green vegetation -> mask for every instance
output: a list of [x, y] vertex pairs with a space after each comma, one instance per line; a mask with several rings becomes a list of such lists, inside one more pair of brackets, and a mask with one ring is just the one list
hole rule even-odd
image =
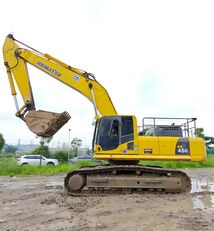
[[40, 146], [34, 149], [31, 153], [32, 154], [39, 154], [44, 156], [48, 158], [49, 158], [50, 154], [50, 153], [48, 145], [50, 142], [52, 138], [52, 137], [48, 138], [40, 138]]
[[39, 154], [44, 156], [48, 158], [55, 158], [62, 162], [67, 162], [69, 155], [69, 159], [74, 157], [78, 155], [78, 151], [79, 149], [82, 145], [82, 140], [78, 138], [73, 138], [73, 139], [70, 144], [71, 146], [71, 150], [67, 151], [63, 150], [55, 151], [56, 152], [51, 152], [48, 145], [52, 139], [52, 137], [48, 138], [40, 138], [40, 142], [39, 140], [40, 145], [31, 152], [31, 154]]
[[15, 154], [15, 152], [17, 149], [18, 148], [12, 145], [7, 145], [7, 143], [4, 147], [4, 153], [7, 154]]
[[2, 151], [3, 147], [5, 143], [5, 140], [2, 134], [0, 132], [0, 154]]
[[[68, 151], [64, 151], [62, 150], [60, 151], [56, 151], [51, 153], [50, 158], [58, 159], [58, 161], [63, 162], [67, 162], [68, 160]], [[73, 156], [70, 152], [69, 154], [69, 158], [73, 158]]]
[[207, 137], [204, 133], [204, 129], [202, 128], [196, 128], [196, 129], [195, 133], [196, 137], [200, 137], [204, 139], [205, 141], [205, 143], [207, 148], [213, 148], [210, 146], [214, 145], [214, 137], [208, 136]]
[[214, 155], [212, 154], [211, 156], [210, 154], [205, 162], [195, 162], [177, 161], [143, 161], [139, 162], [143, 165], [147, 165], [158, 166], [165, 168], [181, 169], [190, 168], [197, 168], [210, 167], [214, 167]]
[[54, 175], [62, 173], [67, 173], [72, 170], [73, 170], [82, 166], [94, 165], [94, 163], [90, 161], [84, 161], [71, 165], [69, 165], [65, 163], [60, 164], [57, 166], [28, 166], [30, 165], [25, 166], [21, 166], [17, 165], [15, 159], [10, 157], [3, 157], [1, 158], [0, 159], [0, 175]]
[[[0, 175], [48, 175], [65, 174], [72, 170], [73, 170], [82, 166], [95, 165], [95, 163], [91, 161], [84, 161], [71, 165], [66, 164], [68, 163], [62, 163], [55, 167], [56, 166], [18, 166], [16, 163], [15, 159], [11, 157], [1, 157], [0, 155]], [[180, 169], [189, 168], [214, 167], [214, 155], [210, 155], [207, 160], [208, 161], [202, 162], [195, 162], [173, 161], [141, 161], [141, 164], [145, 165], [160, 166], [166, 168]]]
[[82, 140], [78, 138], [73, 138], [72, 142], [71, 140], [71, 144], [72, 150], [73, 150], [75, 154], [74, 156], [75, 158], [78, 154], [78, 150], [82, 145]]
[[[57, 166], [28, 166], [30, 165], [21, 166], [17, 165], [14, 155], [14, 150], [11, 149], [8, 144], [7, 146], [11, 152], [6, 152], [2, 156], [0, 151], [0, 175], [53, 175], [66, 173], [82, 166], [89, 165], [95, 165], [95, 162], [89, 161], [82, 161], [72, 165], [67, 164], [68, 156], [68, 151], [60, 150], [61, 151], [51, 152], [49, 149], [48, 145], [50, 142], [52, 138], [41, 138], [39, 143], [41, 144], [35, 149], [30, 153], [33, 154], [39, 154], [44, 156], [48, 158], [55, 158], [59, 160], [60, 164]], [[74, 138], [71, 143], [72, 150], [69, 151], [69, 158], [71, 158], [77, 155], [78, 154], [78, 150], [82, 143], [81, 139], [75, 138]], [[0, 148], [2, 148], [5, 142], [0, 132]]]

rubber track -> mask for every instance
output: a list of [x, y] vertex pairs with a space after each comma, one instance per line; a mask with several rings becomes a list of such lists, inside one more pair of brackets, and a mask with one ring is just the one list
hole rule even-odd
[[[134, 172], [132, 173], [131, 174], [132, 176], [136, 175], [137, 177], [137, 171], [139, 171], [144, 174], [150, 174], [154, 175], [154, 178], [157, 177], [161, 176], [176, 177], [180, 178], [182, 182], [182, 187], [179, 193], [184, 192], [189, 192], [191, 189], [191, 181], [187, 174], [181, 171], [177, 170], [166, 169], [158, 167], [151, 166], [135, 165], [99, 165], [95, 166], [84, 166], [78, 169], [69, 172], [65, 178], [64, 183], [65, 187], [69, 193], [76, 195], [78, 195], [88, 193], [92, 193], [93, 189], [92, 191], [89, 191], [86, 186], [80, 191], [75, 192], [70, 189], [69, 186], [68, 182], [70, 177], [76, 174], [81, 174], [87, 177], [87, 175], [95, 175], [95, 176], [104, 174], [108, 174], [112, 176], [116, 175], [111, 173], [113, 172], [123, 172], [123, 174], [130, 174], [130, 172]], [[108, 192], [113, 191], [109, 193], [115, 193], [122, 192], [131, 193], [133, 189], [121, 189], [120, 187], [120, 190], [110, 190], [108, 188]], [[103, 191], [96, 191], [96, 193], [104, 194], [103, 193]], [[151, 191], [152, 189], [148, 190]]]

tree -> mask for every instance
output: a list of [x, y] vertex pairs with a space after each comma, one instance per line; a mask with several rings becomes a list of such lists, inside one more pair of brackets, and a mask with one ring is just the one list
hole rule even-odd
[[196, 137], [198, 137], [205, 138], [204, 131], [204, 129], [202, 128], [196, 128], [195, 133]]
[[17, 149], [18, 148], [12, 145], [5, 145], [4, 152], [7, 153], [13, 153], [14, 154]]
[[73, 138], [71, 142], [71, 146], [73, 151], [74, 151], [75, 155], [74, 156], [76, 157], [78, 153], [78, 149], [82, 146], [82, 140], [78, 138]]
[[51, 157], [54, 158], [55, 158], [62, 162], [67, 162], [68, 160], [68, 155], [67, 151], [57, 151], [53, 153], [51, 153]]
[[214, 137], [209, 137], [205, 136], [205, 141], [208, 155], [209, 154], [214, 154], [214, 145], [213, 147], [214, 143]]
[[90, 156], [92, 154], [92, 150], [88, 149], [86, 152], [86, 154]]
[[3, 147], [5, 143], [5, 139], [4, 139], [2, 134], [0, 132], [0, 154], [2, 151]]
[[200, 137], [204, 139], [205, 141], [206, 146], [207, 148], [207, 152], [210, 148], [211, 152], [212, 152], [213, 149], [211, 145], [214, 145], [214, 137], [206, 136], [204, 134], [204, 129], [202, 128], [196, 128], [195, 133], [196, 137]]
[[207, 146], [214, 145], [214, 137], [211, 137], [205, 136], [205, 141], [207, 145]]
[[41, 138], [40, 141], [40, 146], [34, 149], [31, 153], [33, 154], [37, 154], [42, 155], [48, 158], [50, 155], [50, 153], [48, 145], [52, 139], [52, 137], [48, 138]]

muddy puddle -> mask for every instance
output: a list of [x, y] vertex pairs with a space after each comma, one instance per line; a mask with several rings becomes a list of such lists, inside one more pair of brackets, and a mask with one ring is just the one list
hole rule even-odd
[[205, 197], [206, 196], [200, 195], [196, 195], [192, 197], [193, 209], [200, 210], [201, 210], [208, 213], [213, 213], [214, 211], [214, 195], [210, 195]]
[[197, 210], [201, 210], [208, 213], [213, 213], [214, 211], [214, 177], [205, 177], [203, 178], [193, 178], [191, 179], [192, 183], [192, 188], [191, 192], [193, 196], [192, 197], [193, 209]]
[[203, 178], [191, 178], [192, 188], [191, 193], [193, 193], [210, 192], [210, 193], [214, 192], [214, 177], [205, 177]]

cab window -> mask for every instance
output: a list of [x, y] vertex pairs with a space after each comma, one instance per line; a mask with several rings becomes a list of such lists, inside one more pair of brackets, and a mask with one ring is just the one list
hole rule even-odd
[[134, 135], [133, 122], [133, 118], [130, 116], [122, 116], [121, 120], [122, 122], [122, 130], [121, 139], [121, 143], [125, 143], [134, 139]]

